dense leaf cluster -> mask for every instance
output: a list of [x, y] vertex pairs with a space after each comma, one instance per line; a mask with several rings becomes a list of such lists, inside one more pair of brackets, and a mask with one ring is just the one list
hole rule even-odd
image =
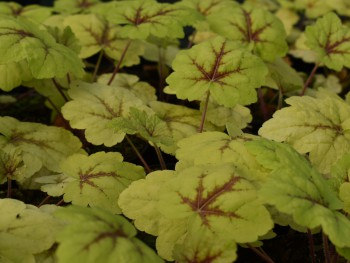
[[[19, 97], [9, 96], [23, 91], [39, 93], [52, 113], [52, 125], [61, 119], [64, 127], [18, 120], [9, 116], [0, 116], [0, 183], [7, 187], [0, 204], [0, 262], [136, 262], [233, 262], [237, 260], [238, 247], [247, 247], [259, 253], [267, 262], [273, 262], [262, 249], [265, 240], [275, 237], [274, 229], [276, 225], [288, 226], [297, 231], [323, 235], [326, 262], [339, 255], [350, 261], [350, 107], [349, 103], [350, 29], [346, 22], [350, 13], [348, 0], [327, 1], [323, 0], [184, 0], [171, 4], [148, 0], [112, 1], [86, 0], [56, 0], [53, 7], [30, 5], [23, 7], [13, 2], [0, 2], [0, 104], [14, 105]], [[29, 204], [11, 197], [15, 187], [24, 192], [28, 189], [48, 194], [40, 204], [33, 202]], [[154, 236], [155, 248], [137, 238], [138, 230]], [[135, 158], [126, 158], [117, 149], [126, 148], [135, 153]], [[297, 65], [311, 63], [311, 73]], [[156, 76], [141, 72], [149, 68], [155, 69]], [[147, 164], [153, 154], [158, 163]], [[175, 166], [171, 170], [167, 160], [174, 160]], [[51, 203], [50, 198], [60, 201], [55, 205]], [[184, 27], [192, 29], [185, 33]]]

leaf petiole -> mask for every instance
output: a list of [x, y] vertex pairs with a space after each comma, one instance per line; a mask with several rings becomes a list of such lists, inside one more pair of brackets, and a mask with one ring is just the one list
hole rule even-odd
[[132, 42], [131, 38], [126, 44], [119, 60], [114, 70], [110, 79], [107, 84], [107, 85], [111, 85], [111, 84], [114, 79], [116, 75], [119, 71], [122, 63], [127, 52]]
[[162, 153], [158, 146], [155, 143], [154, 146], [158, 159], [160, 163], [161, 167], [162, 170], [166, 170], [167, 169]]
[[202, 133], [203, 132], [205, 120], [208, 107], [210, 95], [210, 89], [209, 91], [208, 89], [207, 94], [205, 102], [203, 111], [201, 121], [200, 126], [198, 130], [199, 133]]
[[99, 54], [94, 70], [92, 78], [92, 82], [95, 82], [97, 78], [97, 74], [101, 64], [101, 63], [104, 53], [102, 49], [99, 53]]
[[316, 72], [319, 67], [319, 63], [320, 62], [316, 63], [310, 74], [308, 78], [304, 84], [302, 91], [300, 95], [301, 96], [303, 96], [305, 94], [306, 90], [310, 84]]
[[136, 147], [132, 141], [128, 136], [129, 135], [125, 135], [125, 137], [128, 142], [134, 151], [136, 155], [137, 155], [139, 159], [142, 163], [147, 173], [150, 173], [151, 171], [150, 167], [149, 166], [142, 156], [141, 154]]

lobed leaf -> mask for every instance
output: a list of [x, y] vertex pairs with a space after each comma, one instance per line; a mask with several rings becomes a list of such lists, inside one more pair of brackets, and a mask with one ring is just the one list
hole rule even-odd
[[170, 180], [163, 186], [159, 194], [159, 199], [158, 208], [165, 217], [171, 219], [188, 219], [188, 229], [201, 226], [214, 234], [217, 239], [225, 239], [240, 243], [255, 242], [259, 236], [266, 234], [273, 227], [273, 223], [268, 212], [258, 197], [254, 186], [245, 176], [245, 172], [231, 164], [227, 163], [218, 165], [206, 165], [194, 166], [181, 170]]
[[20, 201], [13, 199], [0, 199], [0, 211], [1, 215], [0, 224], [0, 262], [25, 262], [32, 263], [36, 262], [34, 256], [35, 255], [47, 250], [55, 243], [55, 235], [60, 229], [61, 225], [50, 213], [31, 205], [27, 205]]
[[304, 157], [299, 154], [290, 146], [285, 144], [264, 140], [260, 140], [247, 143], [250, 151], [257, 156], [257, 160], [263, 165], [271, 170], [271, 173], [259, 192], [263, 198], [267, 203], [275, 206], [280, 212], [292, 215], [296, 223], [310, 229], [314, 229], [321, 226], [324, 232], [334, 244], [341, 247], [348, 246], [350, 243], [347, 237], [350, 233], [350, 221], [342, 214], [335, 210], [342, 208], [342, 203], [338, 198], [337, 194], [331, 187], [323, 176], [315, 169], [310, 164]]
[[214, 32], [231, 40], [236, 41], [242, 45], [246, 46], [255, 54], [267, 61], [273, 61], [278, 57], [284, 56], [288, 50], [288, 46], [286, 40], [286, 33], [282, 22], [275, 16], [268, 11], [261, 8], [253, 8], [252, 5], [242, 6], [243, 7], [228, 8], [219, 13], [208, 16], [210, 27]]
[[[153, 87], [148, 83], [143, 81], [139, 81], [139, 77], [135, 75], [128, 74], [122, 73], [118, 73], [114, 78], [110, 85], [111, 86], [115, 87], [124, 88], [128, 90], [134, 94], [134, 95], [140, 99], [146, 104], [147, 104], [152, 101], [156, 101], [157, 100], [155, 87]], [[101, 74], [98, 79], [98, 83], [100, 83], [107, 84], [110, 79], [112, 75], [113, 74]]]
[[33, 169], [33, 166], [38, 162], [40, 163], [39, 167], [43, 166], [44, 167], [51, 171], [58, 172], [60, 171], [59, 163], [70, 155], [81, 150], [81, 142], [70, 132], [62, 128], [54, 127], [50, 127], [39, 123], [21, 122], [11, 117], [0, 117], [0, 124], [0, 145], [3, 151], [10, 154], [13, 149], [18, 149], [22, 154], [22, 159], [28, 167], [26, 169]]
[[0, 64], [0, 89], [4, 91], [10, 91], [15, 88], [21, 85], [22, 83], [23, 82], [31, 80], [33, 77], [28, 66], [27, 62], [24, 60], [21, 61], [4, 64]]
[[318, 19], [315, 24], [310, 26], [306, 27], [305, 33], [306, 37], [306, 45], [316, 52], [318, 57], [318, 61], [328, 67], [337, 71], [340, 71], [343, 66], [350, 67], [350, 63], [348, 62], [350, 58], [350, 29], [346, 26], [342, 24], [340, 19], [335, 13], [330, 13]]
[[259, 87], [263, 84], [267, 70], [263, 62], [257, 57], [251, 54], [246, 50], [240, 48], [238, 44], [227, 40], [221, 37], [217, 37], [192, 47], [191, 49], [180, 51], [177, 55], [173, 63], [173, 67], [174, 71], [166, 80], [169, 85], [166, 91], [168, 93], [174, 93], [179, 99], [198, 100], [203, 100], [205, 95], [210, 93], [211, 97], [219, 104], [228, 107], [234, 106], [238, 103], [244, 105], [249, 104], [256, 101], [256, 95], [255, 88]]
[[[236, 127], [236, 128], [241, 129], [245, 128], [252, 120], [252, 116], [249, 109], [239, 104], [238, 104], [233, 107], [227, 107], [221, 106], [216, 103], [210, 100], [207, 107], [206, 118], [208, 121], [217, 126], [225, 126], [228, 122]], [[202, 101], [200, 105], [200, 109], [203, 113], [205, 107]], [[220, 116], [220, 118], [217, 117]]]
[[97, 153], [87, 156], [80, 154], [72, 155], [61, 163], [62, 173], [66, 176], [74, 179], [66, 183], [64, 190], [64, 200], [78, 205], [103, 208], [114, 213], [122, 213], [117, 203], [119, 195], [131, 182], [140, 179], [144, 177], [144, 172], [142, 167], [126, 162], [122, 162], [123, 158], [120, 153], [114, 152], [107, 153], [103, 152], [97, 152]]
[[278, 58], [273, 62], [267, 64], [268, 70], [269, 68], [269, 73], [267, 77], [267, 81], [266, 86], [279, 90], [284, 93], [294, 91], [302, 88], [304, 83], [302, 78], [299, 73], [282, 59]]
[[213, 34], [210, 30], [208, 21], [208, 17], [211, 15], [223, 12], [224, 10], [240, 6], [237, 2], [229, 0], [182, 0], [180, 3], [185, 6], [195, 10], [201, 15], [201, 19], [198, 19], [193, 25], [196, 30], [195, 34], [192, 35], [192, 39], [193, 43], [198, 43], [202, 41], [201, 37], [202, 38], [207, 39], [217, 34]]
[[88, 12], [101, 1], [97, 0], [56, 0], [54, 3], [54, 10], [58, 12], [58, 13], [69, 14], [81, 13]]
[[107, 18], [109, 20], [113, 23], [124, 26], [120, 31], [120, 36], [125, 38], [136, 39], [146, 39], [150, 36], [155, 36], [161, 38], [183, 38], [184, 36], [183, 27], [189, 24], [196, 19], [196, 13], [191, 11], [191, 10], [180, 5], [159, 3], [154, 0], [134, 0], [130, 1], [122, 1], [115, 4], [109, 11]]
[[304, 11], [307, 17], [312, 18], [317, 18], [325, 14], [326, 14], [332, 10], [331, 4], [330, 3], [332, 2], [325, 0], [295, 0], [294, 7], [297, 9]]
[[141, 100], [136, 97], [129, 91], [123, 88], [119, 88], [113, 87], [99, 83], [90, 84], [85, 82], [76, 82], [70, 86], [71, 88], [68, 93], [72, 100], [65, 104], [62, 108], [62, 113], [65, 119], [69, 120], [71, 127], [78, 129], [85, 129], [85, 135], [87, 140], [93, 144], [98, 145], [104, 144], [109, 147], [114, 145], [122, 141], [125, 135], [123, 131], [115, 132], [113, 128], [106, 126], [113, 118], [129, 116], [129, 107], [135, 107], [142, 109], [146, 108]]
[[179, 160], [176, 166], [176, 170], [181, 170], [188, 167], [207, 164], [219, 164], [232, 163], [247, 171], [254, 171], [246, 175], [250, 177], [251, 181], [258, 184], [266, 179], [267, 174], [258, 162], [256, 161], [254, 156], [246, 150], [245, 141], [255, 140], [255, 137], [246, 134], [232, 138], [227, 134], [220, 132], [204, 132], [189, 137], [182, 140], [177, 144], [179, 148], [176, 152], [176, 158]]
[[203, 226], [196, 226], [198, 227], [191, 228], [189, 233], [186, 237], [183, 243], [176, 245], [174, 249], [174, 258], [176, 262], [180, 262], [189, 263], [194, 262], [199, 263], [212, 262], [210, 263], [230, 262], [234, 262], [237, 257], [236, 250], [237, 252], [237, 247], [236, 243], [231, 241], [224, 238], [218, 240], [218, 236], [211, 232]]
[[0, 5], [0, 15], [6, 15], [16, 17], [24, 17], [32, 20], [36, 22], [41, 23], [51, 15], [51, 8], [43, 6], [31, 4], [24, 6], [21, 5], [15, 2], [1, 2]]
[[166, 170], [162, 171], [156, 171], [148, 174], [146, 178], [132, 182], [129, 187], [122, 192], [119, 198], [118, 203], [122, 210], [123, 214], [133, 220], [136, 228], [152, 235], [158, 236], [156, 242], [157, 251], [159, 255], [168, 260], [173, 260], [173, 251], [175, 244], [181, 242], [181, 241], [187, 230], [187, 220], [173, 219], [169, 219], [163, 216], [158, 209], [159, 196], [159, 192], [167, 181], [169, 181], [174, 175], [175, 171]]
[[343, 101], [331, 96], [316, 98], [306, 96], [302, 97], [292, 97], [285, 100], [291, 106], [278, 111], [274, 114], [273, 118], [263, 124], [262, 128], [259, 130], [259, 134], [266, 138], [290, 144], [300, 153], [309, 153], [309, 157], [312, 164], [322, 173], [328, 173], [332, 165], [344, 155], [350, 151], [350, 135], [348, 129], [349, 122], [350, 106]]
[[128, 118], [116, 118], [110, 121], [109, 126], [114, 128], [117, 131], [122, 131], [128, 134], [138, 134], [143, 138], [151, 143], [156, 145], [163, 144], [166, 146], [170, 146], [174, 143], [167, 127], [166, 122], [163, 121], [153, 113], [139, 110], [136, 108], [132, 107]]
[[151, 249], [135, 237], [137, 232], [133, 226], [123, 217], [114, 215], [104, 210], [96, 208], [87, 208], [76, 206], [69, 206], [71, 207], [59, 209], [55, 215], [69, 223], [57, 237], [59, 244], [57, 251], [57, 255], [58, 261], [63, 263], [70, 262], [85, 263], [103, 262], [110, 263], [114, 262], [129, 263], [153, 263], [164, 262]]
[[56, 43], [55, 39], [47, 32], [39, 30], [38, 26], [24, 19], [2, 16], [0, 19], [0, 64], [6, 64], [18, 62], [24, 60], [28, 63], [28, 67], [33, 77], [41, 79], [45, 78], [62, 77], [69, 73], [79, 76], [83, 74], [83, 63], [72, 50], [60, 44]]
[[[87, 58], [99, 52], [103, 52], [109, 57], [118, 60], [121, 58], [123, 51], [128, 40], [120, 37], [121, 27], [110, 23], [103, 17], [93, 14], [79, 14], [66, 17], [64, 20], [64, 25], [71, 27], [73, 32], [79, 40], [80, 44], [82, 47], [80, 54], [80, 58]], [[140, 63], [140, 56], [143, 52], [143, 46], [138, 41], [133, 41], [130, 46], [123, 61], [123, 66], [131, 66]]]
[[[159, 118], [166, 123], [166, 128], [171, 136], [174, 143], [171, 145], [166, 145], [164, 144], [160, 145], [163, 151], [167, 152], [165, 153], [175, 154], [177, 147], [176, 143], [182, 139], [194, 134], [198, 133], [198, 129], [200, 125], [201, 113], [197, 110], [191, 109], [180, 105], [176, 105], [168, 103], [157, 101], [153, 101], [148, 104], [156, 113]], [[208, 122], [205, 122], [205, 130], [216, 130], [216, 127], [212, 125]]]
[[23, 155], [21, 150], [15, 147], [8, 147], [5, 151], [0, 149], [0, 184], [4, 183], [8, 180], [6, 179], [15, 180], [19, 182], [23, 182], [41, 169], [42, 164], [39, 159], [34, 158], [28, 154], [29, 155]]

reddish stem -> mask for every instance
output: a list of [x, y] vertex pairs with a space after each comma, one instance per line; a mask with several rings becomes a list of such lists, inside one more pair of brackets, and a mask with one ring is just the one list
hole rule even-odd
[[308, 78], [304, 84], [302, 91], [300, 95], [301, 96], [303, 96], [305, 94], [306, 90], [310, 84], [319, 66], [319, 63], [316, 63], [310, 74]]
[[198, 130], [199, 133], [202, 133], [203, 132], [205, 120], [208, 106], [209, 102], [210, 92], [208, 89], [206, 98], [203, 111], [201, 121], [200, 126]]
[[121, 55], [120, 59], [117, 64], [114, 70], [110, 79], [107, 84], [107, 85], [111, 85], [111, 84], [119, 70], [123, 61], [128, 50], [132, 41], [133, 40], [129, 40], [124, 48], [124, 49]]

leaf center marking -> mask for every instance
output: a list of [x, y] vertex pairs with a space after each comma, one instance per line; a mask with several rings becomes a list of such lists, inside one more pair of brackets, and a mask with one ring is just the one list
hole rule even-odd
[[212, 8], [213, 8], [218, 5], [219, 5], [220, 1], [212, 1], [207, 7], [202, 9], [200, 6], [199, 2], [197, 3], [196, 8], [197, 10], [205, 16], [209, 15]]
[[325, 49], [327, 54], [327, 56], [331, 54], [341, 54], [350, 53], [347, 51], [343, 50], [337, 50], [338, 47], [344, 43], [349, 41], [350, 39], [350, 37], [345, 37], [341, 40], [337, 41], [332, 44], [330, 39], [331, 35], [330, 32], [327, 36], [327, 40], [325, 45], [324, 47], [321, 43], [320, 46], [320, 47]]
[[228, 192], [232, 191], [234, 187], [242, 178], [237, 176], [232, 176], [230, 180], [223, 185], [215, 187], [211, 192], [208, 192], [207, 197], [203, 197], [205, 190], [203, 184], [203, 180], [206, 175], [204, 173], [200, 178], [199, 185], [196, 190], [197, 192], [196, 198], [193, 200], [180, 194], [179, 194], [181, 198], [183, 203], [189, 205], [193, 211], [198, 212], [204, 224], [208, 225], [209, 222], [207, 217], [211, 215], [221, 216], [225, 217], [234, 218], [240, 218], [240, 216], [233, 212], [229, 212], [221, 210], [219, 206], [211, 206], [216, 201], [219, 196]]
[[142, 6], [138, 8], [137, 7], [135, 16], [132, 18], [128, 17], [125, 15], [124, 14], [124, 18], [136, 26], [147, 23], [160, 23], [159, 21], [155, 21], [156, 18], [160, 16], [164, 16], [167, 15], [172, 12], [176, 11], [175, 9], [171, 9], [167, 10], [163, 8], [162, 7], [159, 11], [152, 15], [144, 15], [142, 14], [143, 8]]
[[99, 235], [90, 242], [83, 247], [83, 250], [88, 250], [91, 248], [89, 247], [95, 244], [93, 243], [98, 243], [103, 240], [107, 238], [108, 238], [112, 239], [113, 243], [114, 247], [115, 246], [117, 239], [117, 238], [121, 237], [123, 238], [127, 238], [127, 236], [123, 231], [119, 230], [114, 230], [116, 231], [106, 232], [100, 233]]
[[94, 3], [92, 3], [87, 0], [83, 0], [80, 2], [78, 2], [76, 7], [83, 8], [89, 8], [89, 7], [94, 5]]
[[226, 85], [225, 81], [220, 80], [234, 73], [240, 73], [242, 69], [241, 68], [240, 66], [233, 70], [223, 71], [225, 72], [220, 72], [220, 67], [224, 65], [224, 63], [222, 60], [224, 56], [232, 52], [232, 50], [225, 50], [226, 44], [226, 42], [223, 42], [221, 46], [219, 51], [215, 50], [215, 49], [212, 45], [212, 51], [215, 55], [215, 60], [211, 69], [209, 72], [206, 71], [203, 65], [201, 65], [197, 62], [196, 62], [194, 58], [191, 58], [192, 63], [194, 64], [197, 69], [201, 72], [203, 76], [200, 78], [190, 78], [197, 81], [198, 81], [202, 80], [217, 83], [221, 85]]

